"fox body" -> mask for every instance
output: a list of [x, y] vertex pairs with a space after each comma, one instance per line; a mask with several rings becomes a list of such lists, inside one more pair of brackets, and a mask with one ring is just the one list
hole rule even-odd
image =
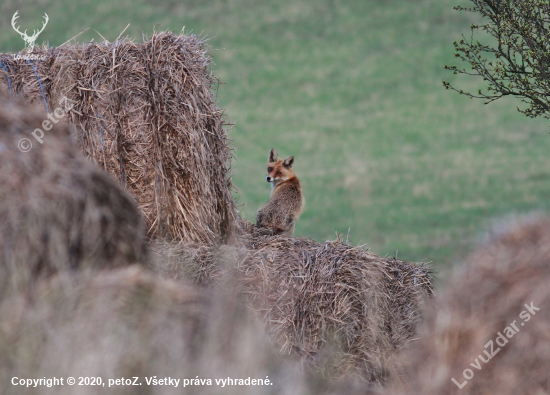
[[294, 155], [284, 159], [279, 158], [275, 149], [271, 149], [267, 165], [267, 175], [266, 180], [271, 183], [272, 187], [271, 197], [264, 207], [258, 210], [256, 217], [256, 227], [271, 228], [274, 234], [281, 233], [291, 234], [294, 232], [295, 224], [302, 211], [304, 204], [304, 199], [299, 181], [292, 169], [294, 161]]

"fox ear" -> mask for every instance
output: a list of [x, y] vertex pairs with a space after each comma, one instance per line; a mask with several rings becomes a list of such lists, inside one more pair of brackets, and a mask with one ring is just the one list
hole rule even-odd
[[277, 162], [279, 158], [277, 153], [275, 149], [273, 147], [270, 152], [268, 161], [271, 163], [272, 162]]
[[289, 168], [289, 169], [293, 167], [292, 166], [294, 162], [294, 156], [291, 156], [287, 158], [283, 161], [283, 166]]

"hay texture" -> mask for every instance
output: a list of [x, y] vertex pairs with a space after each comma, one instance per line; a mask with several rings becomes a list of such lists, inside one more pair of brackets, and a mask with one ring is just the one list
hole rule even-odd
[[[396, 372], [395, 358], [398, 352], [416, 333], [416, 327], [420, 320], [423, 299], [432, 293], [432, 280], [430, 271], [423, 266], [390, 258], [382, 258], [360, 247], [354, 247], [338, 241], [321, 243], [298, 237], [272, 236], [255, 232], [241, 238], [238, 244], [215, 249], [197, 245], [156, 245], [153, 249], [157, 258], [157, 269], [174, 278], [189, 278], [198, 283], [218, 283], [226, 271], [235, 268], [246, 303], [258, 313], [282, 353], [298, 356], [304, 363], [328, 377], [358, 377], [371, 383], [383, 384]], [[236, 262], [227, 266], [226, 261]]]
[[[155, 34], [142, 44], [124, 40], [113, 43], [89, 43], [81, 45], [68, 45], [56, 48], [35, 48], [33, 55], [43, 56], [44, 60], [32, 61], [37, 73], [26, 60], [15, 60], [11, 55], [0, 54], [0, 60], [7, 71], [13, 93], [43, 104], [43, 93], [51, 112], [57, 107], [64, 96], [74, 105], [68, 116], [70, 122], [76, 126], [77, 141], [85, 154], [103, 168], [116, 176], [135, 198], [144, 214], [150, 236], [191, 242], [212, 243], [224, 242], [230, 237], [232, 224], [236, 212], [232, 198], [229, 168], [230, 152], [223, 112], [216, 105], [213, 90], [217, 83], [209, 68], [211, 59], [204, 41], [193, 35], [177, 35], [166, 32]], [[1, 79], [7, 84], [7, 78], [4, 74]]]
[[[42, 145], [30, 135], [36, 128], [40, 128], [47, 115], [42, 109], [0, 95], [0, 285], [3, 292], [7, 284], [18, 286], [31, 283], [34, 278], [60, 271], [84, 268], [95, 268], [118, 267], [147, 261], [146, 228], [136, 204], [131, 196], [119, 186], [115, 180], [86, 159], [72, 142], [67, 124], [59, 122], [44, 136]], [[33, 145], [29, 152], [22, 152], [17, 145], [26, 137]]]
[[[163, 279], [134, 266], [128, 268], [69, 276], [65, 273], [49, 279], [41, 279], [32, 291], [0, 300], [0, 379], [7, 384], [4, 389], [11, 394], [75, 394], [75, 386], [66, 385], [49, 388], [43, 385], [36, 388], [10, 385], [12, 378], [101, 377], [106, 386], [81, 386], [78, 393], [95, 394], [215, 394], [256, 395], [273, 393], [335, 395], [344, 393], [352, 395], [367, 394], [365, 385], [347, 382], [334, 383], [302, 373], [297, 363], [278, 355], [264, 332], [252, 315], [230, 291], [219, 289], [215, 291], [198, 289], [192, 286]], [[216, 384], [215, 379], [248, 379], [264, 379], [263, 385]], [[108, 388], [108, 379], [139, 378], [139, 386], [120, 385]], [[148, 385], [146, 379], [154, 376], [158, 379], [170, 378], [179, 381], [178, 385]]]
[[490, 241], [471, 256], [465, 266], [456, 271], [435, 298], [435, 304], [428, 312], [420, 332], [420, 339], [408, 350], [402, 379], [399, 387], [388, 392], [395, 395], [416, 393], [428, 395], [433, 394], [550, 394], [550, 286], [550, 220], [547, 216], [520, 221], [513, 226], [509, 225], [493, 235]]

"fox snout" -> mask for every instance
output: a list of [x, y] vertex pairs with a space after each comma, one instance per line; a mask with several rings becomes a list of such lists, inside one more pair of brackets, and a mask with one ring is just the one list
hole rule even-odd
[[267, 176], [266, 179], [267, 182], [272, 182], [272, 178], [269, 176]]

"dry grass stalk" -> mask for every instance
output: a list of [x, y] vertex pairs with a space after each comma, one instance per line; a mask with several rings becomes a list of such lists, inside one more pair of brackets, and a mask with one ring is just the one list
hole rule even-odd
[[[76, 135], [81, 149], [101, 167], [114, 174], [136, 199], [146, 219], [150, 236], [191, 242], [212, 243], [225, 242], [229, 237], [236, 212], [232, 198], [229, 168], [230, 152], [225, 117], [216, 104], [213, 90], [217, 82], [209, 67], [211, 59], [204, 41], [193, 35], [179, 35], [164, 32], [156, 33], [144, 43], [135, 43], [129, 40], [78, 45], [69, 45], [57, 48], [35, 48], [34, 53], [45, 57], [45, 61], [33, 61], [51, 112], [56, 107], [60, 98], [67, 97], [76, 105], [69, 113], [69, 121], [76, 126]], [[41, 87], [33, 69], [27, 61], [14, 59], [11, 55], [0, 54], [0, 60], [8, 71], [14, 93], [32, 101], [43, 103]], [[0, 81], [6, 82], [4, 74]]]
[[[430, 271], [423, 266], [390, 258], [382, 258], [360, 247], [354, 247], [338, 241], [319, 243], [307, 239], [282, 236], [270, 236], [257, 232], [241, 237], [235, 245], [218, 248], [187, 244], [174, 245], [157, 243], [153, 250], [157, 258], [157, 269], [172, 278], [187, 278], [202, 284], [219, 283], [233, 267], [237, 268], [241, 291], [246, 301], [263, 319], [271, 336], [284, 354], [298, 355], [306, 363], [330, 377], [357, 376], [371, 383], [383, 383], [396, 373], [395, 360], [397, 353], [416, 333], [416, 327], [421, 318], [422, 299], [432, 293]], [[236, 262], [235, 266], [223, 264], [227, 260]]]
[[[427, 314], [420, 331], [420, 339], [407, 350], [403, 375], [399, 388], [394, 388], [389, 394], [504, 394], [545, 394], [550, 392], [550, 334], [548, 330], [550, 323], [550, 238], [550, 217], [540, 217], [519, 223], [495, 234], [488, 243], [482, 246], [470, 257], [465, 266], [458, 269], [450, 278], [447, 285], [442, 287]], [[532, 306], [540, 308], [531, 315], [525, 305]], [[520, 316], [524, 311], [531, 317], [525, 322], [526, 315]], [[520, 330], [515, 332], [512, 323]], [[504, 339], [498, 337], [500, 332]]]
[[0, 96], [0, 286], [5, 293], [7, 283], [15, 287], [30, 285], [35, 277], [78, 268], [95, 268], [118, 267], [134, 263], [147, 261], [146, 229], [136, 204], [130, 195], [119, 186], [115, 180], [86, 159], [72, 142], [67, 124], [60, 122], [47, 132], [41, 145], [37, 141], [29, 152], [21, 152], [17, 143], [23, 138], [33, 138], [30, 133], [41, 126], [47, 114], [41, 109]]

